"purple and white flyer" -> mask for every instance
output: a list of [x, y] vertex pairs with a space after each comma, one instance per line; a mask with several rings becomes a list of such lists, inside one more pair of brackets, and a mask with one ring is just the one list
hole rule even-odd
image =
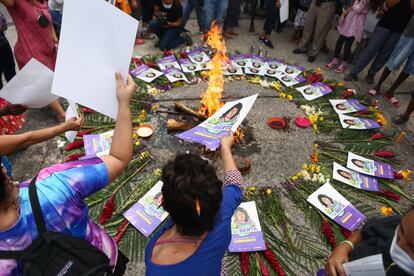
[[318, 209], [341, 226], [351, 231], [353, 231], [358, 228], [365, 219], [365, 216], [361, 213], [345, 198], [333, 188], [329, 182], [327, 182], [307, 198], [307, 201]]
[[340, 165], [334, 161], [333, 166], [333, 179], [341, 182], [356, 188], [368, 191], [378, 192], [379, 190], [378, 182], [376, 178], [358, 173]]
[[241, 203], [235, 211], [231, 219], [231, 226], [232, 238], [229, 247], [229, 252], [241, 252], [262, 251], [266, 249], [262, 231], [257, 211], [256, 205], [257, 204], [253, 201]]
[[388, 163], [376, 161], [357, 155], [351, 152], [348, 152], [347, 167], [352, 170], [368, 175], [388, 179], [394, 179], [394, 175], [392, 166]]
[[200, 64], [206, 63], [210, 61], [210, 59], [204, 51], [200, 48], [198, 48], [187, 53], [188, 57], [193, 63]]
[[296, 88], [296, 90], [300, 92], [305, 99], [309, 101], [319, 98], [332, 92], [332, 89], [327, 85], [321, 82], [316, 82], [311, 84]]
[[294, 77], [288, 74], [282, 73], [284, 74], [276, 76], [286, 87], [290, 87], [304, 82], [307, 80], [301, 76], [298, 76]]
[[262, 68], [245, 67], [244, 70], [245, 74], [255, 75], [264, 76], [265, 74], [265, 72], [264, 68], [260, 67]]
[[181, 68], [177, 60], [174, 55], [170, 55], [159, 59], [157, 63], [161, 70], [163, 70], [169, 68], [176, 68], [180, 70], [181, 70]]
[[273, 58], [267, 58], [264, 66], [265, 68], [265, 69], [278, 71], [283, 72], [286, 68], [286, 64], [281, 60]]
[[189, 82], [184, 73], [180, 70], [176, 68], [172, 67], [173, 68], [168, 68], [163, 70], [163, 72], [166, 77], [171, 83], [179, 81], [184, 81]]
[[381, 126], [380, 124], [375, 121], [371, 119], [364, 118], [360, 118], [346, 115], [338, 114], [340, 122], [343, 128], [355, 129], [362, 130], [380, 128]]
[[305, 69], [304, 67], [297, 65], [286, 65], [286, 67], [284, 69], [283, 73], [288, 75], [292, 77], [296, 77], [300, 75]]
[[257, 94], [235, 101], [229, 102], [224, 105], [212, 116], [202, 123], [191, 129], [175, 136], [186, 141], [199, 143], [204, 145], [211, 150], [216, 150], [219, 146], [221, 137], [228, 136], [230, 128], [234, 132], [235, 132], [246, 116], [252, 107], [258, 95]]
[[91, 134], [85, 135], [83, 136], [84, 142], [85, 155], [84, 159], [91, 157], [108, 155], [109, 153], [112, 141], [113, 133], [114, 135], [114, 130], [112, 130], [107, 132], [98, 134]]
[[254, 54], [250, 54], [249, 58], [247, 61], [247, 62], [246, 66], [252, 68], [258, 69], [262, 69], [264, 66], [265, 62], [265, 58], [259, 55]]
[[334, 109], [334, 111], [338, 114], [344, 114], [356, 112], [364, 110], [368, 109], [367, 108], [367, 107], [361, 104], [358, 100], [352, 99], [338, 99], [334, 100], [329, 100]]
[[138, 67], [130, 72], [130, 74], [134, 77], [144, 81], [145, 82], [150, 83], [157, 78], [162, 75], [163, 75], [163, 73], [144, 64], [143, 64]]
[[193, 63], [188, 59], [180, 59], [179, 61], [183, 72], [187, 73], [191, 73], [203, 70], [199, 63], [197, 64]]
[[246, 55], [242, 54], [238, 54], [230, 57], [230, 60], [233, 65], [233, 66], [237, 66], [243, 68], [247, 66], [248, 59]]
[[146, 237], [147, 237], [166, 219], [169, 214], [163, 209], [162, 204], [162, 195], [161, 190], [164, 182], [159, 181], [136, 203], [129, 209], [123, 213], [123, 216], [138, 230]]
[[230, 62], [223, 66], [223, 74], [227, 76], [231, 76], [234, 75], [239, 76], [243, 75], [243, 71], [241, 67], [237, 66], [235, 66]]

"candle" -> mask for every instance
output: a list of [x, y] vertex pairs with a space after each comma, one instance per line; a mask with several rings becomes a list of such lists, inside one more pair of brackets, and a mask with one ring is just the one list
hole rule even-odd
[[399, 144], [402, 139], [406, 136], [406, 132], [403, 131], [401, 132], [400, 133], [396, 140], [396, 143]]

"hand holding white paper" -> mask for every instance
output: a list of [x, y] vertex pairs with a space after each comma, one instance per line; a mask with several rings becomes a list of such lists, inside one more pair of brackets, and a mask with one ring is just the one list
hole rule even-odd
[[10, 80], [0, 92], [0, 96], [13, 104], [22, 104], [30, 108], [43, 108], [58, 98], [56, 95], [51, 94], [51, 90], [54, 73], [47, 67], [35, 59], [32, 58], [12, 80]]
[[[76, 103], [69, 101], [69, 105], [66, 111], [66, 121], [74, 117], [78, 118], [79, 116], [77, 111], [77, 107]], [[66, 132], [65, 133], [65, 137], [66, 137], [68, 141], [72, 143], [75, 139], [78, 132], [79, 131], [68, 131]]]
[[116, 92], [115, 72], [120, 72], [124, 80], [126, 81], [138, 26], [138, 21], [105, 1], [99, 0], [72, 0], [65, 2], [65, 11], [63, 15], [62, 27], [55, 73], [53, 82], [52, 93], [69, 99], [100, 112], [115, 119], [118, 111]]

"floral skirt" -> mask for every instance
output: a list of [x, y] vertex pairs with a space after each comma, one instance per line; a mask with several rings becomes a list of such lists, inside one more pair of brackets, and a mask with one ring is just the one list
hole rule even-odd
[[306, 16], [307, 12], [303, 11], [299, 9], [298, 8], [294, 22], [294, 28], [297, 29], [303, 29], [304, 27]]
[[[15, 116], [9, 115], [4, 116], [0, 117], [0, 135], [8, 135], [12, 134], [21, 128], [25, 122], [24, 115], [19, 115]], [[0, 99], [0, 108], [6, 106], [10, 104], [9, 102], [1, 98]]]

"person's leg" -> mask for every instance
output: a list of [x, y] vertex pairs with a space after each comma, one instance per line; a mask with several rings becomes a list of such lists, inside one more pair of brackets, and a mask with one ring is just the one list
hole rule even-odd
[[205, 21], [205, 16], [203, 8], [201, 5], [201, 4], [200, 0], [191, 0], [196, 13], [199, 29], [200, 32], [206, 33], [208, 31], [208, 27], [207, 29]]
[[390, 75], [391, 71], [388, 67], [385, 67], [382, 73], [380, 78], [377, 83], [373, 89], [375, 92], [371, 91], [373, 92], [369, 91], [368, 93], [373, 96], [378, 95], [376, 94], [380, 93], [380, 90], [383, 83], [388, 77]]
[[142, 22], [143, 36], [141, 36], [145, 39], [151, 39], [154, 37], [153, 36], [147, 29], [152, 19], [153, 21], [153, 9], [154, 3], [153, 5], [153, 0], [142, 0]]
[[164, 51], [171, 50], [177, 47], [181, 44], [185, 43], [185, 40], [181, 35], [182, 30], [179, 28], [167, 28], [161, 40], [160, 41], [160, 49]]
[[229, 0], [228, 5], [226, 19], [225, 17], [224, 25], [223, 29], [229, 33], [229, 34], [238, 35], [237, 32], [235, 32], [234, 28], [237, 27], [238, 23], [238, 18], [240, 11], [240, 0]]
[[344, 48], [344, 54], [343, 59], [345, 62], [349, 62], [349, 60], [351, 53], [352, 45], [354, 41], [354, 37], [348, 37], [345, 39]]
[[388, 38], [392, 32], [388, 29], [376, 26], [367, 47], [363, 51], [358, 58], [349, 75], [344, 79], [349, 80], [356, 77], [371, 61], [372, 59], [385, 44]]
[[310, 49], [309, 54], [310, 59], [314, 59], [320, 51], [325, 42], [328, 33], [331, 27], [331, 23], [334, 15], [336, 5], [334, 1], [329, 2], [321, 3], [321, 5], [317, 10], [317, 17], [311, 51]]
[[217, 0], [205, 0], [204, 3], [205, 24], [206, 29], [208, 30], [211, 28], [211, 24], [214, 18], [215, 2]]
[[223, 26], [224, 20], [227, 10], [229, 4], [229, 0], [220, 0], [216, 2], [215, 9], [215, 19], [217, 20], [217, 24], [220, 26]]
[[1, 70], [0, 70], [4, 75], [7, 82], [11, 80], [16, 74], [15, 63], [13, 56], [13, 53], [9, 43], [6, 37], [3, 32], [0, 32], [0, 64]]
[[384, 97], [387, 97], [388, 99], [392, 99], [396, 90], [410, 75], [410, 74], [404, 71], [402, 71], [389, 89], [385, 92]]
[[267, 13], [263, 28], [264, 33], [262, 35], [265, 39], [270, 40], [270, 35], [276, 23], [277, 18], [276, 13], [276, 5], [274, 0], [266, 0], [266, 9]]
[[154, 19], [155, 20], [150, 21], [148, 28], [152, 33], [156, 34], [159, 39], [161, 40], [163, 37], [165, 33], [165, 31], [163, 27], [159, 21]]
[[337, 40], [334, 52], [334, 58], [335, 58], [339, 59], [342, 49], [343, 46], [346, 40], [346, 37], [342, 36], [344, 35], [339, 35], [338, 40]]
[[[405, 44], [410, 50], [410, 54], [408, 57], [403, 70], [399, 75], [398, 77], [391, 87], [386, 91], [384, 96], [388, 98], [388, 99], [392, 99], [396, 90], [409, 76], [414, 74], [414, 38], [405, 39], [405, 36], [404, 38]], [[395, 50], [398, 50], [397, 46]]]
[[413, 113], [414, 109], [414, 91], [412, 91], [411, 94], [412, 94], [411, 99], [404, 113], [400, 115], [399, 115], [392, 119], [392, 121], [396, 124], [401, 124], [409, 120], [410, 115]]
[[[302, 35], [302, 38], [299, 45], [302, 52], [306, 52], [306, 50], [313, 35], [316, 22], [316, 9], [315, 0], [313, 0], [309, 9], [306, 16], [304, 27]], [[300, 54], [300, 51], [296, 51], [299, 52]]]
[[191, 0], [186, 0], [184, 4], [182, 20], [182, 26], [185, 27], [191, 13], [194, 7], [193, 5], [193, 1]]

